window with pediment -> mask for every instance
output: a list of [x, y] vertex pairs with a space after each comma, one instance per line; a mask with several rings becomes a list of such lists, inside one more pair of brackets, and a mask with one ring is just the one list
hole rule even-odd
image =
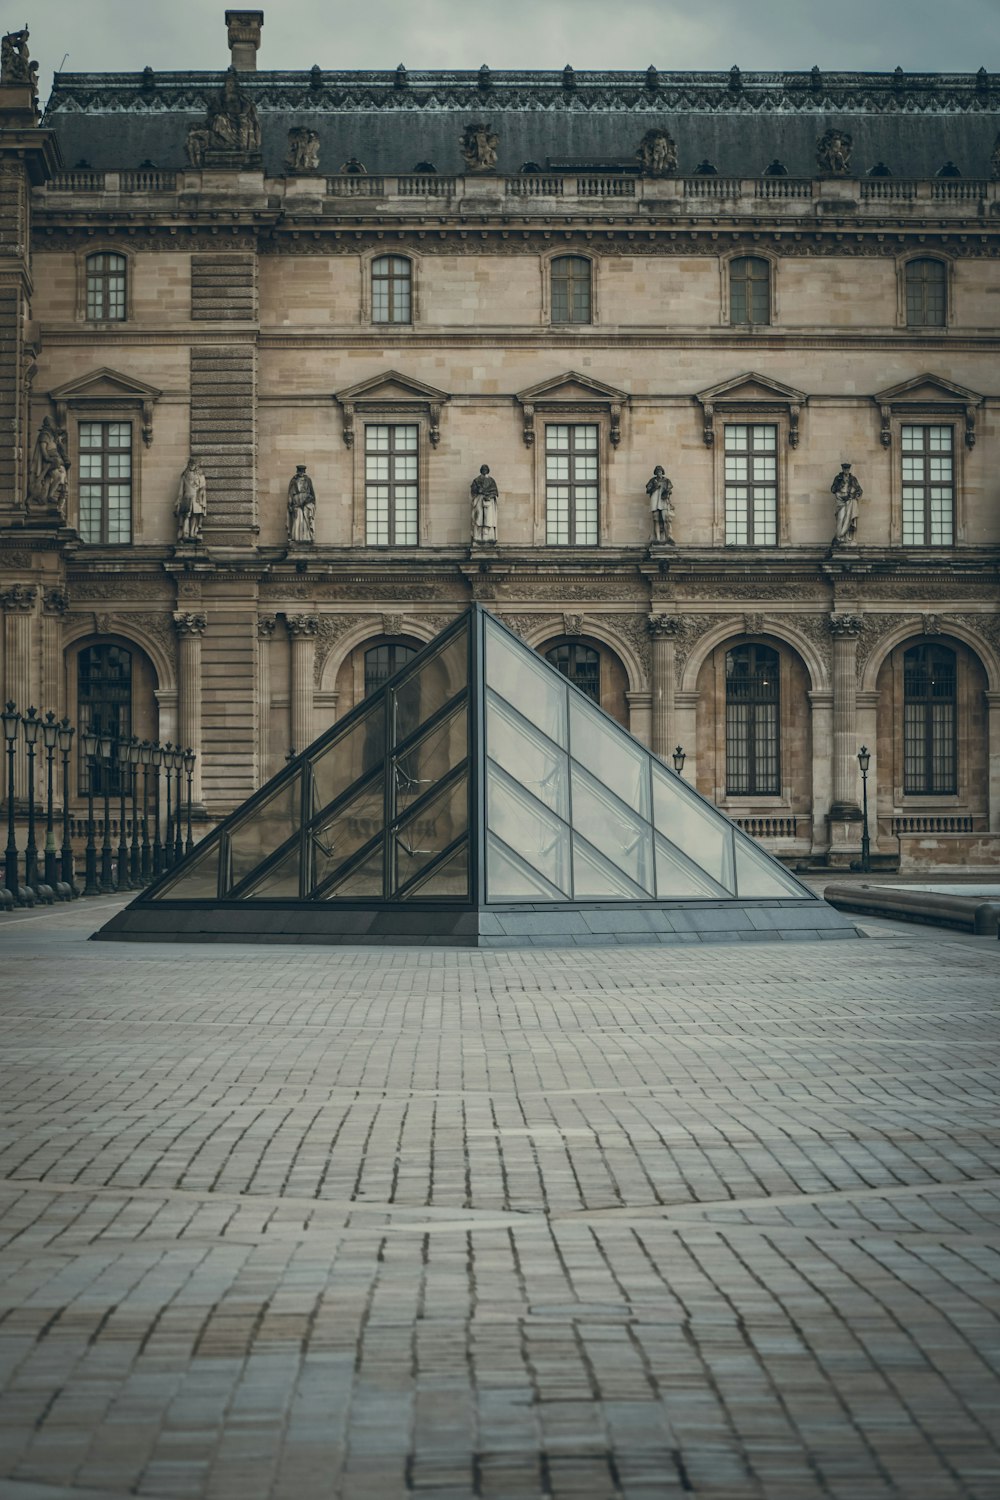
[[125, 320], [127, 315], [127, 258], [121, 254], [103, 251], [90, 254], [86, 259], [86, 317], [88, 321], [114, 321]]
[[412, 320], [412, 263], [408, 257], [396, 255], [383, 255], [375, 258], [371, 264], [371, 297], [372, 321], [376, 323], [409, 324]]

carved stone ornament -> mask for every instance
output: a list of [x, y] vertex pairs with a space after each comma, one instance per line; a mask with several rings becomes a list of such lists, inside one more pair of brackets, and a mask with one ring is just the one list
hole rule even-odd
[[859, 502], [863, 495], [863, 488], [852, 472], [850, 462], [844, 462], [830, 487], [836, 503], [835, 532], [831, 545], [835, 547], [850, 545], [856, 542], [859, 514]]
[[385, 613], [382, 617], [382, 631], [385, 636], [396, 637], [403, 634], [404, 626], [404, 615], [400, 613]]
[[179, 637], [196, 636], [203, 635], [207, 627], [207, 618], [203, 613], [178, 611], [172, 615], [174, 627]]
[[240, 87], [236, 70], [230, 66], [226, 73], [222, 90], [210, 101], [204, 124], [191, 126], [185, 143], [189, 161], [194, 168], [201, 168], [217, 159], [254, 157], [260, 153], [261, 131], [255, 106]]
[[294, 547], [312, 545], [315, 541], [315, 527], [316, 497], [314, 487], [304, 465], [298, 465], [287, 487], [287, 525], [289, 542]]
[[743, 621], [745, 632], [750, 635], [759, 635], [763, 633], [764, 629], [765, 617], [763, 613], [757, 612], [744, 613]]
[[35, 586], [15, 583], [0, 593], [0, 608], [9, 612], [27, 612], [32, 610], [38, 592]]
[[43, 595], [43, 609], [45, 613], [62, 617], [66, 614], [69, 607], [69, 595], [63, 587], [57, 586], [44, 588]]
[[499, 493], [497, 484], [490, 472], [489, 465], [483, 464], [470, 485], [472, 545], [476, 547], [495, 546], [498, 538], [498, 511]]
[[837, 127], [831, 127], [817, 140], [816, 153], [817, 163], [824, 174], [832, 176], [846, 176], [850, 173], [853, 139], [850, 133]]
[[269, 642], [273, 637], [277, 623], [276, 617], [272, 616], [258, 617], [257, 624], [257, 634], [259, 639], [264, 642]]
[[676, 175], [678, 168], [678, 155], [676, 143], [666, 131], [658, 129], [649, 129], [643, 137], [639, 145], [637, 153], [642, 175], [661, 178]]
[[17, 31], [5, 34], [0, 43], [0, 84], [11, 86], [26, 85], [37, 95], [37, 84], [38, 62], [31, 62], [28, 48], [29, 32], [27, 27]]
[[56, 426], [49, 416], [44, 416], [36, 440], [30, 466], [26, 499], [26, 509], [30, 515], [45, 516], [61, 520], [65, 519], [68, 494], [68, 474], [70, 466], [67, 435], [64, 428]]
[[188, 461], [180, 477], [174, 508], [174, 514], [177, 520], [177, 540], [179, 544], [188, 543], [196, 544], [202, 542], [202, 530], [207, 510], [207, 481], [200, 460], [192, 455]]
[[286, 614], [285, 619], [289, 634], [294, 637], [315, 637], [319, 630], [319, 618], [314, 615], [303, 614], [291, 615]]
[[681, 617], [655, 614], [650, 614], [647, 618], [647, 629], [652, 638], [674, 639], [683, 635], [685, 630], [685, 622]]
[[859, 637], [864, 625], [864, 619], [861, 615], [833, 613], [829, 617], [828, 622], [829, 630], [832, 636], [842, 638], [846, 637], [855, 638]]
[[923, 614], [922, 617], [923, 634], [927, 636], [941, 635], [942, 631], [941, 619], [939, 615], [935, 614]]
[[462, 155], [468, 169], [473, 172], [484, 172], [496, 170], [497, 160], [498, 134], [481, 120], [467, 124], [460, 139]]
[[362, 617], [354, 614], [323, 614], [318, 617], [313, 665], [314, 685], [317, 689], [321, 686], [325, 665], [336, 642], [340, 637], [357, 626]]
[[289, 129], [286, 162], [289, 172], [293, 174], [306, 174], [316, 172], [319, 167], [320, 138], [317, 132], [305, 126], [297, 126]]
[[580, 613], [564, 613], [562, 618], [564, 634], [568, 636], [580, 636], [583, 632], [583, 626], [584, 616]]

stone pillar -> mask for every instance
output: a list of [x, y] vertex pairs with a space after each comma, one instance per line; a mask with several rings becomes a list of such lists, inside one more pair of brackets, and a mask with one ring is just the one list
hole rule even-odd
[[319, 625], [318, 617], [311, 615], [285, 615], [291, 646], [291, 725], [292, 747], [299, 754], [313, 741], [313, 680], [315, 656], [315, 643]]
[[225, 12], [232, 67], [238, 71], [247, 72], [256, 71], [257, 63], [256, 54], [261, 42], [261, 31], [264, 21], [264, 12], [259, 10], [234, 10]]
[[68, 608], [68, 597], [63, 587], [45, 587], [43, 594], [41, 700], [45, 710], [53, 710], [59, 719], [66, 713], [66, 678], [62, 646], [63, 619]]
[[989, 767], [988, 798], [988, 828], [990, 832], [1000, 832], [1000, 691], [987, 691], [985, 695], [987, 706], [987, 763]]
[[862, 625], [862, 616], [839, 614], [829, 616], [829, 626], [833, 639], [832, 803], [830, 813], [830, 862], [850, 863], [850, 856], [860, 851], [861, 817], [858, 796], [858, 748], [856, 656], [858, 638]]
[[270, 659], [271, 643], [277, 623], [275, 617], [260, 617], [257, 622], [257, 665], [258, 757], [257, 784], [262, 785], [270, 776], [270, 736], [269, 732], [271, 696], [270, 677]]
[[192, 748], [195, 752], [196, 758], [192, 784], [192, 801], [199, 809], [203, 805], [202, 782], [202, 765], [203, 751], [201, 717], [201, 645], [207, 622], [204, 613], [179, 611], [172, 615], [179, 645], [178, 677], [178, 716], [177, 737], [181, 749]]
[[649, 614], [648, 627], [651, 638], [651, 748], [658, 757], [670, 764], [674, 746], [672, 742], [675, 732], [675, 640], [682, 630], [682, 620], [673, 616]]
[[[13, 700], [22, 716], [31, 704], [34, 696], [33, 629], [37, 587], [16, 582], [0, 593], [0, 604], [4, 618], [4, 701]], [[27, 760], [22, 739], [19, 732], [17, 754], [15, 760], [15, 793], [17, 800], [22, 801], [27, 798]]]
[[832, 768], [829, 750], [832, 740], [832, 692], [809, 689], [807, 696], [810, 704], [812, 753], [812, 816], [811, 853], [825, 854], [829, 846], [828, 826], [832, 799]]

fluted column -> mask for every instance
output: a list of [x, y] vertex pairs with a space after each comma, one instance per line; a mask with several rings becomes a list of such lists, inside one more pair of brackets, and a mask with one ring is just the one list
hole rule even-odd
[[[4, 613], [4, 700], [13, 700], [23, 716], [34, 698], [33, 683], [35, 679], [32, 657], [32, 638], [38, 590], [35, 586], [16, 583], [0, 592], [0, 606]], [[15, 766], [15, 794], [18, 802], [27, 798], [27, 761], [22, 742], [19, 737]]]
[[313, 680], [316, 638], [319, 625], [318, 616], [304, 615], [286, 615], [291, 648], [291, 725], [292, 747], [300, 754], [313, 740]]
[[178, 685], [178, 743], [182, 749], [191, 748], [196, 756], [192, 785], [192, 802], [201, 808], [202, 802], [201, 664], [201, 645], [207, 622], [204, 613], [179, 611], [174, 613], [173, 620], [178, 639], [179, 656]]
[[40, 695], [44, 709], [52, 709], [60, 719], [66, 713], [65, 674], [62, 643], [63, 623], [69, 600], [65, 590], [60, 587], [48, 587], [43, 592], [42, 633], [42, 686]]
[[859, 816], [858, 793], [858, 761], [856, 657], [858, 637], [863, 623], [861, 616], [832, 614], [829, 621], [833, 642], [833, 804], [830, 816], [835, 819], [854, 819]]
[[675, 733], [674, 694], [675, 640], [682, 630], [682, 620], [672, 616], [651, 614], [648, 618], [648, 627], [651, 638], [651, 748], [658, 757], [669, 762], [674, 747], [671, 742]]
[[275, 617], [260, 617], [257, 622], [257, 713], [258, 735], [258, 785], [262, 784], [270, 777], [270, 707], [271, 703], [270, 664], [271, 643], [277, 623]]

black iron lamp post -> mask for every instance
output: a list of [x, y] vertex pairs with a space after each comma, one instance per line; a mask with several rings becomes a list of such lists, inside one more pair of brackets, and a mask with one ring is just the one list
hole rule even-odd
[[127, 839], [127, 823], [126, 800], [129, 769], [128, 754], [128, 740], [118, 737], [113, 744], [114, 759], [117, 766], [119, 782], [119, 826], [117, 852], [117, 885], [119, 889], [127, 889], [131, 887], [129, 872], [129, 853]]
[[97, 733], [91, 728], [82, 731], [81, 743], [87, 767], [87, 841], [85, 853], [85, 885], [83, 894], [87, 896], [99, 894], [100, 888], [97, 878], [97, 853], [95, 844], [94, 813], [94, 782], [99, 741]]
[[146, 885], [152, 877], [148, 821], [149, 768], [152, 763], [152, 743], [143, 739], [139, 748], [139, 760], [142, 770], [143, 785], [142, 796], [142, 819], [141, 882]]
[[100, 760], [103, 795], [103, 834], [101, 850], [101, 867], [100, 886], [103, 891], [110, 892], [115, 888], [113, 869], [113, 853], [111, 843], [110, 804], [110, 787], [113, 743], [110, 733], [102, 731], [99, 735], [98, 754]]
[[132, 735], [127, 743], [127, 756], [129, 772], [132, 809], [132, 829], [129, 872], [130, 888], [137, 889], [142, 885], [138, 811], [137, 803], [138, 797], [138, 770], [140, 759], [140, 743], [137, 735]]
[[189, 746], [184, 753], [183, 759], [187, 782], [186, 813], [186, 834], [185, 853], [189, 854], [193, 850], [192, 823], [192, 790], [193, 774], [196, 758], [194, 751]]
[[182, 816], [183, 812], [182, 799], [182, 780], [184, 769], [184, 752], [178, 744], [174, 751], [173, 763], [176, 777], [175, 786], [175, 823], [174, 864], [179, 863], [183, 857]]
[[58, 880], [56, 847], [54, 829], [53, 807], [54, 791], [54, 761], [58, 738], [59, 726], [54, 712], [49, 710], [42, 722], [41, 730], [43, 743], [46, 754], [46, 837], [44, 855], [44, 882], [55, 893]]
[[68, 718], [64, 717], [58, 727], [58, 741], [63, 767], [63, 803], [62, 824], [61, 879], [68, 889], [70, 896], [76, 898], [79, 893], [76, 887], [70, 831], [70, 764], [73, 738], [75, 731]]
[[870, 760], [870, 753], [867, 747], [863, 745], [858, 752], [858, 760], [862, 778], [863, 792], [863, 818], [861, 848], [861, 869], [863, 873], [870, 873], [870, 846], [867, 783]]
[[8, 832], [5, 854], [5, 885], [15, 903], [19, 900], [19, 887], [18, 854], [16, 841], [14, 808], [15, 794], [15, 757], [18, 728], [21, 718], [14, 701], [8, 701], [2, 717], [8, 764], [7, 818]]
[[686, 757], [686, 753], [679, 744], [675, 749], [672, 756], [674, 768], [678, 775], [682, 775]]
[[35, 708], [31, 705], [22, 721], [22, 728], [27, 749], [28, 765], [28, 831], [25, 855], [25, 875], [24, 884], [30, 890], [35, 891], [39, 882], [37, 863], [37, 847], [35, 833], [35, 785], [34, 778], [35, 748], [41, 723]]
[[173, 864], [172, 792], [173, 788], [173, 743], [168, 741], [162, 748], [162, 764], [166, 772], [166, 815], [164, 849], [164, 869], [169, 870]]
[[151, 747], [151, 757], [150, 762], [154, 771], [154, 814], [153, 818], [154, 830], [152, 853], [152, 876], [155, 881], [164, 871], [164, 861], [160, 827], [161, 821], [161, 799], [160, 772], [163, 762], [163, 748], [158, 741], [154, 741]]

